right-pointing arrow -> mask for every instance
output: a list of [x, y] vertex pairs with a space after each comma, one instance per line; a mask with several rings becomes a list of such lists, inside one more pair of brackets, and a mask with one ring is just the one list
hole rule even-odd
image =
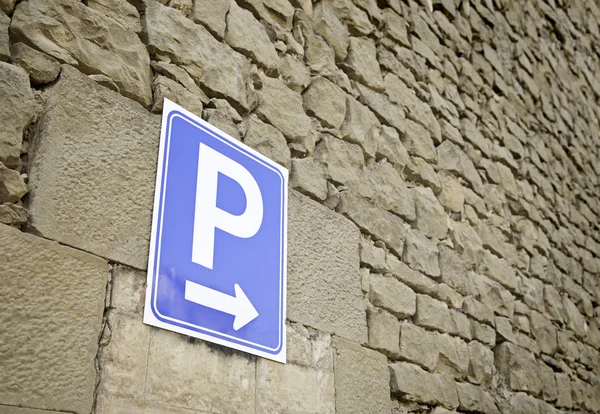
[[254, 307], [242, 289], [238, 284], [234, 284], [235, 296], [231, 296], [199, 284], [186, 280], [185, 291], [185, 299], [204, 306], [236, 316], [233, 323], [234, 330], [238, 330], [259, 316], [259, 314]]

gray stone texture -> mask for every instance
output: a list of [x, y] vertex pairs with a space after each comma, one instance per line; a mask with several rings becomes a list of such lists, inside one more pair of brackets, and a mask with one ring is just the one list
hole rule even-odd
[[367, 342], [367, 330], [365, 312], [366, 305], [361, 292], [358, 251], [359, 233], [357, 228], [348, 220], [334, 213], [302, 195], [291, 193], [289, 200], [289, 214], [287, 304], [287, 315], [289, 319], [362, 343]]
[[147, 50], [134, 31], [123, 26], [115, 21], [75, 0], [31, 0], [19, 4], [13, 15], [10, 28], [12, 38], [31, 45], [55, 58], [59, 61], [77, 67], [86, 74], [100, 73], [110, 77], [118, 86], [122, 94], [137, 101], [146, 107], [150, 105], [152, 98], [150, 87], [150, 62]]
[[30, 200], [31, 226], [43, 236], [115, 261], [139, 268], [146, 268], [159, 134], [159, 118], [148, 113], [138, 104], [126, 99], [88, 79], [70, 66], [63, 66], [60, 80], [46, 91], [46, 112], [37, 123], [30, 169]]
[[94, 360], [98, 349], [98, 339], [101, 333], [106, 287], [109, 274], [109, 267], [106, 261], [90, 255], [0, 224], [0, 275], [3, 281], [3, 287], [0, 293], [0, 352], [3, 356], [0, 360], [0, 404], [25, 406], [33, 408], [81, 413], [89, 413], [92, 408], [97, 377]]

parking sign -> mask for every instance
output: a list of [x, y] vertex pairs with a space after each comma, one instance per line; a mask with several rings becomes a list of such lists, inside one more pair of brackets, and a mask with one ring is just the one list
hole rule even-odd
[[286, 291], [287, 197], [288, 170], [219, 130], [165, 98], [163, 112], [147, 279], [146, 304], [144, 314], [145, 323], [285, 363], [286, 353], [285, 329]]

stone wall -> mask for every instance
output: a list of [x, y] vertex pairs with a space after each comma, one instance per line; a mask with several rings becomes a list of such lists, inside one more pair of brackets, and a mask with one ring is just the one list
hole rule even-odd
[[[600, 5], [595, 1], [534, 0], [153, 0], [0, 0], [0, 413], [436, 413], [460, 412], [519, 413], [600, 412], [600, 142], [599, 138], [600, 94]], [[284, 365], [144, 325], [142, 315], [162, 102], [165, 96], [290, 169], [288, 308], [288, 364]]]

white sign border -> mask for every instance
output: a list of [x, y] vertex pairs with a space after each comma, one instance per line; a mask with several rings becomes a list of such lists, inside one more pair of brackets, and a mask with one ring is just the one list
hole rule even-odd
[[[286, 323], [287, 269], [287, 216], [288, 196], [287, 187], [289, 172], [286, 168], [276, 163], [253, 149], [234, 139], [227, 134], [171, 101], [164, 98], [163, 109], [154, 201], [148, 265], [146, 295], [143, 323], [197, 338], [286, 364]], [[163, 165], [169, 150], [166, 146], [168, 139], [167, 135], [168, 123], [173, 118], [169, 115], [174, 111], [180, 112], [210, 131], [213, 136], [236, 150], [240, 147], [251, 154], [267, 167], [275, 170], [283, 177], [282, 188], [282, 216], [281, 247], [282, 263], [280, 309], [279, 315], [280, 319], [279, 326], [282, 331], [279, 336], [281, 344], [274, 348], [270, 348], [231, 336], [234, 341], [245, 342], [261, 348], [274, 350], [280, 348], [279, 353], [272, 353], [193, 330], [161, 321], [153, 314], [154, 310], [160, 314], [152, 301], [153, 294], [152, 290], [157, 288], [154, 284], [155, 256], [160, 252], [160, 245], [157, 249], [157, 241], [159, 234], [162, 230], [158, 228], [158, 213], [164, 201], [161, 197], [162, 188], [166, 182], [167, 176], [163, 181]], [[209, 332], [213, 332], [222, 337], [230, 337], [228, 335], [186, 322], [161, 315], [164, 319], [170, 319], [179, 324], [191, 326]], [[160, 210], [164, 214], [164, 208]], [[160, 221], [162, 227], [162, 216]], [[185, 118], [180, 117], [188, 122]]]

